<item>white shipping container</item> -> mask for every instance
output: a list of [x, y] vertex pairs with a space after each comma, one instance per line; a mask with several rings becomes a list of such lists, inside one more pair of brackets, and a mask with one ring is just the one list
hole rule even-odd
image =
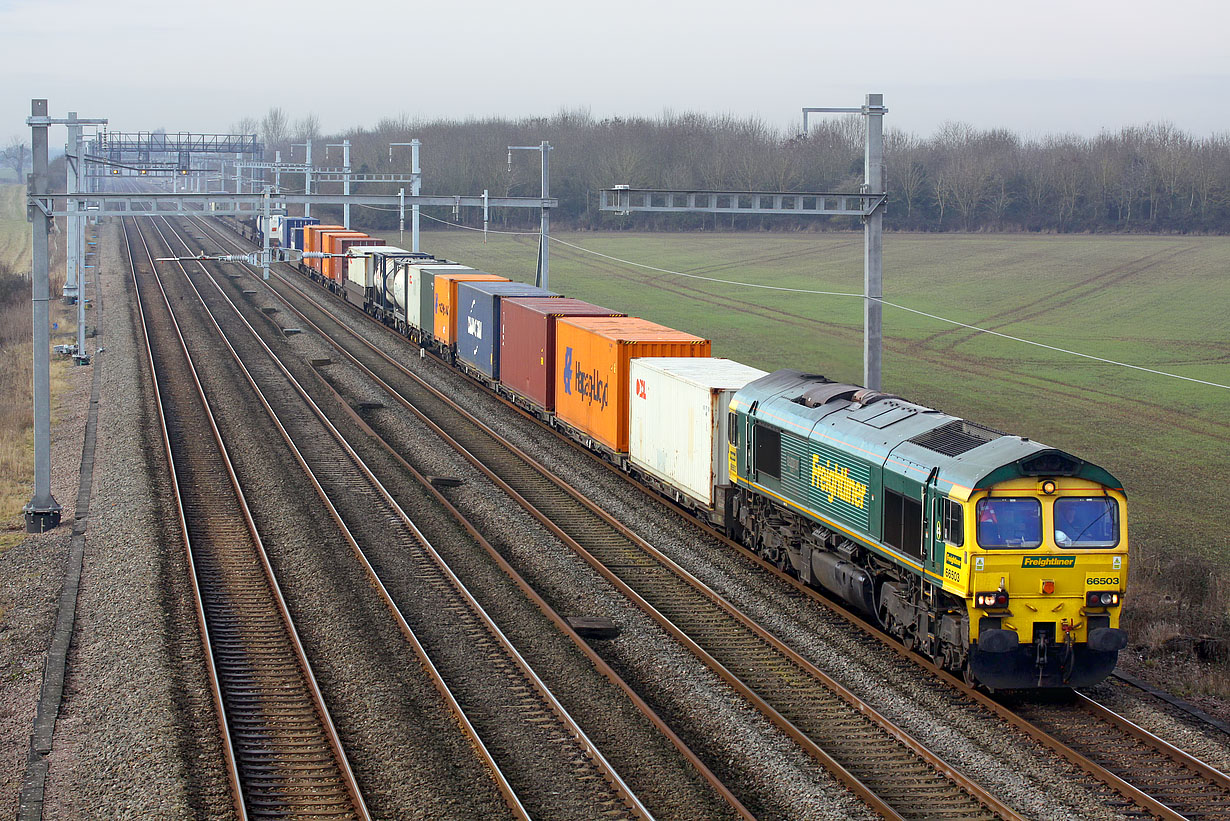
[[714, 505], [714, 486], [728, 486], [727, 448], [729, 403], [735, 392], [750, 382], [766, 375], [764, 371], [727, 359], [705, 358], [648, 357], [630, 360], [629, 458], [634, 466], [666, 482], [709, 507]]
[[360, 287], [369, 288], [374, 285], [374, 265], [373, 254], [405, 254], [410, 252], [396, 247], [386, 245], [384, 246], [368, 246], [351, 248], [349, 253], [355, 255], [347, 257], [346, 262], [347, 279]]
[[[468, 266], [450, 263], [409, 264], [406, 260], [400, 260], [390, 269], [386, 269], [385, 285], [387, 296], [405, 316], [405, 320], [410, 326], [421, 328], [420, 318], [421, 306], [421, 288], [425, 270], [433, 274], [438, 271], [457, 270], [475, 270]], [[428, 330], [432, 329], [430, 322]]]

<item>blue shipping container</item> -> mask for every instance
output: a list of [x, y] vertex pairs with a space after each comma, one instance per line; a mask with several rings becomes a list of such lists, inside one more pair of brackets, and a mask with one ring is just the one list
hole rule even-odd
[[303, 228], [308, 225], [320, 224], [320, 220], [316, 218], [294, 217], [286, 217], [284, 224], [284, 245], [299, 250], [303, 250]]
[[498, 380], [500, 307], [499, 302], [502, 297], [559, 297], [560, 295], [533, 285], [513, 282], [463, 282], [458, 282], [456, 356], [462, 361], [476, 368], [488, 377]]

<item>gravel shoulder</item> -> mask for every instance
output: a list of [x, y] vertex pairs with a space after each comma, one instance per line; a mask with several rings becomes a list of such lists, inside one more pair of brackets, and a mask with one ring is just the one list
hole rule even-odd
[[31, 737], [68, 559], [77, 497], [80, 460], [91, 387], [92, 369], [84, 367], [71, 369], [66, 376], [68, 388], [56, 396], [51, 435], [51, 485], [53, 497], [62, 505], [62, 525], [49, 532], [30, 536], [0, 554], [0, 736], [0, 771], [2, 775], [0, 811], [7, 817], [16, 816], [31, 743]]
[[[167, 491], [168, 481], [133, 294], [118, 223], [110, 223], [100, 231], [102, 300], [105, 325], [94, 367], [102, 368], [95, 466], [75, 630], [69, 655], [63, 707], [56, 728], [45, 797], [44, 818], [183, 817], [228, 818], [232, 813], [194, 612], [190, 604], [182, 545]], [[63, 467], [77, 481], [77, 464]]]

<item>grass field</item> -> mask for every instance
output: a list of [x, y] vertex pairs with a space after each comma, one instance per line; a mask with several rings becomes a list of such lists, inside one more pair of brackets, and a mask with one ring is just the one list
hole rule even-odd
[[[1230, 602], [1216, 579], [1230, 579], [1230, 513], [1220, 481], [1230, 473], [1230, 390], [1210, 387], [1045, 350], [884, 307], [884, 388], [921, 403], [1063, 449], [1106, 467], [1126, 484], [1138, 590], [1157, 601], [1138, 601], [1137, 614], [1183, 623], [1190, 629], [1230, 618]], [[1055, 346], [1204, 380], [1230, 385], [1230, 238], [1208, 237], [888, 234], [884, 242], [884, 298], [915, 309]], [[862, 299], [754, 289], [684, 278], [621, 264], [552, 243], [550, 286], [559, 291], [714, 339], [714, 353], [769, 370], [793, 366], [858, 384], [862, 375]], [[862, 232], [835, 234], [636, 234], [558, 233], [559, 239], [605, 254], [679, 272], [779, 287], [862, 293]], [[423, 249], [511, 278], [533, 281], [537, 239], [442, 229], [423, 232]]]
[[30, 264], [31, 242], [30, 226], [26, 219], [25, 185], [0, 184], [0, 259], [11, 265], [14, 270], [28, 272]]

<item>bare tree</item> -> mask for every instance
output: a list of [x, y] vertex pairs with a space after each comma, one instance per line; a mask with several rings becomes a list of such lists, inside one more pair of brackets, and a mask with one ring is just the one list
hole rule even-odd
[[260, 124], [260, 128], [265, 144], [267, 153], [271, 153], [277, 148], [288, 142], [289, 130], [289, 121], [283, 109], [275, 106], [270, 108]]
[[293, 132], [293, 139], [298, 143], [314, 142], [320, 139], [320, 125], [318, 117], [314, 114], [311, 113], [296, 121]]
[[3, 152], [4, 164], [14, 169], [16, 178], [19, 183], [24, 182], [24, 171], [30, 164], [30, 149], [20, 136], [13, 136], [9, 141]]
[[255, 117], [246, 116], [229, 126], [229, 133], [241, 135], [255, 135], [259, 129], [259, 124]]

